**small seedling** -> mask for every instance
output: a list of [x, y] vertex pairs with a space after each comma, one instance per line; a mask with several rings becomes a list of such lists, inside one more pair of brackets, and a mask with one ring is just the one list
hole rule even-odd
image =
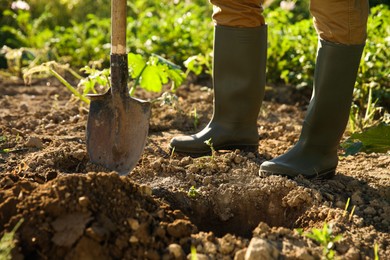
[[203, 142], [210, 147], [212, 154], [211, 153], [211, 157], [213, 160], [216, 152], [213, 146], [212, 139], [211, 137], [210, 139], [209, 139]]
[[380, 259], [379, 256], [379, 252], [378, 245], [376, 242], [374, 245], [374, 260], [379, 260]]
[[348, 211], [348, 209], [350, 202], [350, 198], [348, 198], [346, 203], [343, 215], [343, 217], [345, 217]]
[[12, 230], [11, 232], [5, 232], [1, 239], [0, 240], [0, 259], [6, 259], [4, 260], [12, 259], [11, 251], [12, 251], [15, 246], [15, 244], [14, 237], [17, 230], [20, 226], [23, 223], [24, 219], [20, 219], [19, 221]]
[[351, 221], [355, 210], [356, 206], [354, 205], [349, 216], [349, 221]]
[[330, 260], [334, 259], [335, 255], [335, 251], [333, 250], [334, 244], [342, 239], [342, 235], [337, 235], [335, 236], [332, 232], [332, 225], [328, 225], [325, 221], [323, 228], [321, 229], [313, 228], [310, 232], [302, 233], [302, 230], [300, 229], [297, 230], [300, 234], [311, 239], [321, 245], [323, 249], [323, 255], [326, 259]]
[[172, 159], [174, 156], [175, 151], [175, 147], [173, 147], [171, 151], [170, 158]]
[[196, 249], [194, 245], [191, 245], [191, 260], [198, 260], [197, 253]]
[[198, 127], [199, 121], [199, 119], [196, 108], [193, 108], [195, 109], [191, 112], [192, 116], [193, 114], [194, 120], [193, 124], [195, 129], [199, 128]]
[[199, 195], [199, 193], [198, 189], [197, 189], [193, 186], [191, 186], [191, 187], [188, 192], [188, 194], [187, 192], [188, 197], [194, 198]]

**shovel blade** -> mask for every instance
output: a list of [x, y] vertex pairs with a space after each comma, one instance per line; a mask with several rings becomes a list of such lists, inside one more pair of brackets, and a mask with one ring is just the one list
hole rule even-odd
[[90, 95], [91, 100], [88, 118], [86, 135], [87, 149], [91, 162], [117, 172], [121, 175], [127, 175], [137, 164], [142, 154], [144, 149], [149, 128], [149, 122], [151, 107], [150, 103], [129, 97], [117, 99], [113, 98], [109, 91], [105, 94], [101, 95]]

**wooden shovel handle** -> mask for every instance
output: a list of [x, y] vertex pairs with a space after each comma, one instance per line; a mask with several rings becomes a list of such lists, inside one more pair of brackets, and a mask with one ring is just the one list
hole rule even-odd
[[111, 40], [111, 54], [126, 54], [126, 8], [127, 10], [126, 0], [111, 0], [111, 27], [112, 31]]

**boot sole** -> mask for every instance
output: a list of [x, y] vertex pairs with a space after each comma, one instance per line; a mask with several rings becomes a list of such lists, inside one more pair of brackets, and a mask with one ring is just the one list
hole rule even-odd
[[290, 175], [285, 173], [270, 171], [264, 170], [260, 170], [259, 173], [260, 176], [267, 176], [278, 175], [286, 177], [290, 179], [293, 179], [299, 176], [303, 176], [304, 178], [312, 180], [319, 179], [329, 179], [335, 176], [336, 170], [336, 168], [332, 168], [320, 172], [316, 174], [310, 175], [299, 174], [295, 175]]
[[[221, 145], [213, 148], [217, 151], [224, 150], [234, 150], [238, 149], [241, 151], [248, 152], [252, 152], [254, 153], [258, 151], [258, 145]], [[192, 157], [199, 157], [209, 155], [211, 155], [211, 150], [203, 151], [190, 151], [176, 150], [175, 148], [174, 153], [189, 155]], [[170, 146], [169, 148], [171, 152], [174, 148]]]

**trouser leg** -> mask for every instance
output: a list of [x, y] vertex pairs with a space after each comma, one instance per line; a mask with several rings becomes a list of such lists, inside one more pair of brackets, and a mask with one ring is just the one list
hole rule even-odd
[[265, 24], [264, 18], [262, 14], [263, 12], [263, 5], [264, 0], [210, 0], [210, 2], [213, 6], [213, 13], [212, 17], [215, 24], [224, 26], [233, 27], [257, 27], [261, 26]]

